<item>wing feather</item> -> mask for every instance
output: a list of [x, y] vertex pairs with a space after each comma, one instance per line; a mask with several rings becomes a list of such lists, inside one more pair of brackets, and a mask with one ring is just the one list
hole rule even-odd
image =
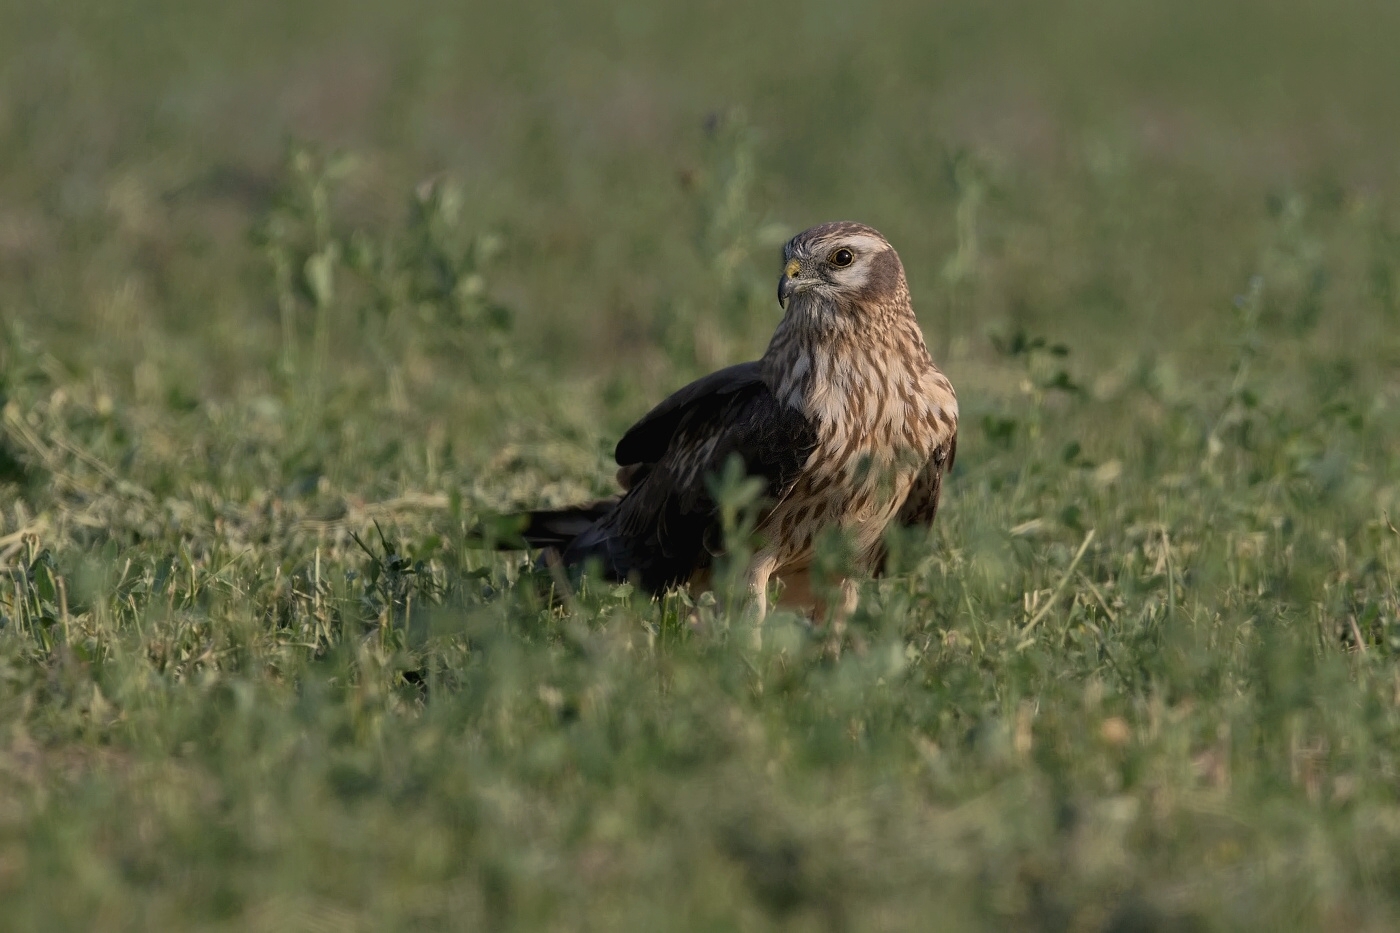
[[[920, 473], [896, 516], [896, 525], [905, 528], [928, 528], [932, 526], [940, 504], [942, 482], [945, 474], [951, 471], [955, 459], [957, 444], [956, 423], [952, 422], [948, 428], [947, 436], [936, 447]], [[889, 553], [883, 543], [873, 560], [872, 568], [875, 575], [880, 576], [886, 572]]]
[[940, 500], [943, 475], [951, 470], [956, 454], [957, 436], [955, 427], [946, 439], [937, 446], [910, 491], [897, 516], [897, 522], [904, 526], [931, 526], [936, 516]]
[[618, 445], [620, 463], [636, 456], [647, 465], [616, 507], [571, 543], [563, 556], [568, 565], [598, 558], [609, 577], [635, 580], [646, 589], [659, 593], [688, 579], [712, 560], [708, 547], [718, 535], [718, 509], [706, 480], [722, 469], [729, 456], [738, 455], [748, 475], [762, 479], [768, 500], [777, 501], [792, 487], [816, 445], [816, 427], [799, 411], [781, 403], [757, 375], [733, 366], [725, 379], [688, 386], [658, 406]]
[[762, 384], [760, 362], [752, 361], [734, 365], [710, 374], [676, 391], [658, 404], [630, 428], [619, 441], [615, 450], [616, 461], [622, 466], [657, 462], [664, 456], [679, 425], [697, 408], [709, 408], [725, 397]]

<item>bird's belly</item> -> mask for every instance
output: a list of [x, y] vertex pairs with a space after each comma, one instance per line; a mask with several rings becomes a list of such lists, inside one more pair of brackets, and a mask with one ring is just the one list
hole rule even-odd
[[907, 496], [917, 474], [913, 468], [895, 468], [885, 464], [853, 470], [817, 471], [804, 477], [767, 517], [760, 527], [760, 533], [776, 551], [779, 566], [800, 569], [810, 563], [816, 541], [825, 532], [837, 528], [845, 535], [858, 563], [865, 564], [879, 552], [884, 532]]

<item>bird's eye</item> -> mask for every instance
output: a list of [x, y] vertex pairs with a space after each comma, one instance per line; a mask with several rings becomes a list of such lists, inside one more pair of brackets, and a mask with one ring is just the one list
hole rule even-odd
[[854, 257], [852, 251], [843, 247], [832, 252], [828, 258], [828, 263], [833, 266], [839, 268], [849, 266], [853, 261]]

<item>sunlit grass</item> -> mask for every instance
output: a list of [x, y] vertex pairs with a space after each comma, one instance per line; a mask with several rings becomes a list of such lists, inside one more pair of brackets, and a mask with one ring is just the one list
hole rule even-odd
[[[535, 9], [477, 17], [423, 2], [418, 20], [366, 6], [195, 19], [182, 5], [150, 2], [99, 16], [28, 7], [1, 10], [0, 171], [0, 925], [8, 929], [1391, 929], [1400, 915], [1400, 530], [1396, 164], [1371, 96], [1395, 69], [1368, 28], [1284, 4], [1228, 49], [1219, 35], [1244, 15], [1185, 4], [1178, 16], [1085, 3], [1007, 23], [977, 7], [878, 5], [860, 30], [763, 7], [744, 28], [712, 11], [615, 4], [604, 17]], [[802, 226], [838, 216], [876, 223], [902, 250], [928, 340], [961, 394], [962, 434], [944, 511], [931, 535], [894, 542], [896, 573], [868, 585], [839, 653], [803, 620], [778, 612], [756, 635], [720, 594], [646, 600], [629, 587], [590, 582], [561, 604], [524, 557], [477, 549], [477, 532], [510, 508], [575, 501], [611, 489], [615, 438], [660, 395], [703, 372], [759, 353], [775, 321], [776, 244]], [[1261, 90], [1269, 48], [1293, 64]]]

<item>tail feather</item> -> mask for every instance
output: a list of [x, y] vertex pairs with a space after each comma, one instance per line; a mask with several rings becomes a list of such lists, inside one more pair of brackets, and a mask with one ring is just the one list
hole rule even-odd
[[610, 497], [583, 505], [553, 510], [540, 510], [523, 513], [527, 521], [519, 536], [532, 548], [556, 548], [563, 550], [615, 507], [620, 497]]
[[541, 550], [535, 566], [540, 570], [567, 569], [571, 575], [581, 570], [591, 562], [596, 562], [605, 577], [620, 581], [628, 579], [632, 562], [625, 542], [601, 522], [617, 505], [622, 497], [615, 496], [580, 505], [551, 510], [535, 510], [506, 517], [525, 522], [520, 531], [496, 542], [496, 548], [502, 550], [518, 550], [522, 541], [528, 548]]

